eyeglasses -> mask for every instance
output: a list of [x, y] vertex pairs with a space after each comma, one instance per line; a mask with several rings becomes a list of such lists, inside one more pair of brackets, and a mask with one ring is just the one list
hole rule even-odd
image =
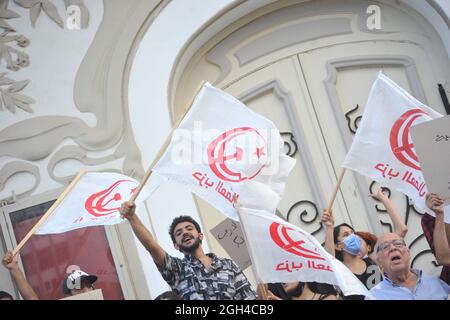
[[406, 243], [401, 239], [395, 239], [397, 240], [382, 242], [377, 248], [377, 254], [379, 251], [386, 252], [392, 245], [395, 247], [400, 249], [401, 248], [406, 247]]

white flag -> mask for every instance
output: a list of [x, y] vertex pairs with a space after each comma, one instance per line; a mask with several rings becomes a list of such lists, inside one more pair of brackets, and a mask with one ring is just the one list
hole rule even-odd
[[174, 133], [171, 143], [153, 171], [169, 179], [187, 186], [190, 190], [207, 201], [228, 217], [237, 220], [236, 201], [248, 207], [263, 209], [273, 213], [283, 193], [288, 174], [295, 164], [295, 160], [283, 154], [283, 141], [278, 131], [272, 122], [254, 112], [229, 94], [206, 84], [197, 96], [190, 110]]
[[272, 214], [258, 210], [240, 207], [241, 219], [241, 224], [245, 231], [257, 281], [259, 283], [295, 282], [297, 281], [326, 283], [339, 286], [344, 295], [364, 295], [371, 297], [367, 289], [351, 271], [326, 251], [314, 237], [300, 228], [287, 222]]
[[[61, 233], [75, 229], [92, 226], [103, 225], [111, 225], [124, 222], [127, 219], [122, 219], [119, 212], [121, 204], [129, 199], [139, 183], [135, 180], [127, 176], [121, 174], [108, 172], [87, 172], [78, 182], [75, 186], [66, 196], [61, 203], [38, 230], [35, 234], [48, 234]], [[145, 199], [149, 197], [158, 187], [161, 179], [155, 176], [142, 190], [135, 202], [137, 206], [141, 205]]]
[[384, 186], [390, 187], [407, 195], [419, 209], [432, 213], [426, 206], [425, 197], [427, 190], [418, 159], [409, 132], [409, 128], [414, 125], [437, 118], [442, 117], [442, 115], [420, 102], [386, 76], [380, 72], [371, 89], [367, 103], [359, 126], [349, 151], [342, 166], [369, 177]]

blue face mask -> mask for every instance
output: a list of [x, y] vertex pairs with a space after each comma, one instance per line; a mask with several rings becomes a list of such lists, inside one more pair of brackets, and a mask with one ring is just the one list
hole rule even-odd
[[357, 254], [361, 251], [362, 243], [361, 239], [356, 235], [355, 234], [351, 234], [345, 238], [343, 242], [344, 244], [344, 251], [345, 251], [354, 256], [359, 255]]

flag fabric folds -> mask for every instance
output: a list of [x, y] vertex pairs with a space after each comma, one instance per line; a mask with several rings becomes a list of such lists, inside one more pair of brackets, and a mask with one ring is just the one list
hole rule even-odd
[[[121, 218], [119, 211], [122, 203], [128, 200], [138, 185], [138, 181], [121, 174], [109, 172], [89, 172], [82, 176], [80, 180], [38, 230], [35, 234], [48, 234], [61, 233], [75, 229], [92, 226], [103, 225], [111, 225], [121, 223], [127, 220]], [[153, 181], [143, 188], [136, 201], [137, 207], [156, 190], [159, 185], [158, 177], [154, 177]]]
[[261, 208], [273, 213], [284, 191], [287, 176], [295, 164], [295, 160], [283, 154], [284, 143], [278, 130], [272, 122], [251, 110], [238, 100], [224, 92], [206, 83], [198, 94], [191, 108], [175, 131], [170, 144], [152, 171], [171, 180], [186, 186], [190, 190], [211, 204], [228, 217], [237, 220], [236, 201], [251, 208]]
[[284, 283], [300, 281], [305, 282], [315, 282], [326, 283], [339, 286], [344, 295], [363, 295], [371, 297], [367, 289], [352, 272], [339, 261], [329, 254], [320, 244], [316, 238], [300, 228], [281, 219], [275, 215], [259, 210], [240, 207], [240, 217], [246, 235], [247, 243], [252, 258], [253, 268], [258, 283]]
[[426, 206], [425, 197], [427, 190], [420, 166], [409, 132], [409, 128], [414, 125], [437, 118], [442, 117], [442, 115], [420, 102], [386, 76], [380, 72], [371, 89], [367, 103], [359, 126], [349, 151], [343, 163], [343, 167], [353, 170], [378, 182], [383, 186], [390, 187], [407, 195], [419, 209], [432, 213]]

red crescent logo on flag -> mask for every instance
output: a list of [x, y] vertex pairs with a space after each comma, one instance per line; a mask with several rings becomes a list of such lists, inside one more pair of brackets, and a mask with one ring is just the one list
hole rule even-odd
[[[265, 140], [257, 130], [249, 127], [240, 127], [225, 132], [215, 139], [209, 144], [207, 149], [208, 163], [211, 169], [219, 179], [231, 182], [240, 182], [248, 179], [252, 179], [259, 174], [265, 165], [260, 159], [266, 159], [266, 149], [267, 144]], [[235, 172], [230, 167], [230, 163], [238, 164], [243, 161], [245, 147], [249, 148], [250, 154], [246, 157], [254, 156], [256, 165], [251, 168], [252, 172], [246, 175], [241, 172]], [[236, 141], [244, 136], [256, 142], [249, 145], [240, 145], [241, 141]]]
[[122, 184], [130, 183], [134, 186], [129, 188], [131, 194], [123, 195], [127, 197], [134, 192], [136, 183], [131, 180], [118, 180], [111, 185], [107, 188], [97, 193], [95, 193], [88, 197], [85, 203], [85, 208], [87, 212], [96, 217], [102, 217], [116, 212], [120, 209], [121, 201], [124, 200], [121, 193], [116, 191], [114, 194], [114, 191]]
[[[299, 232], [294, 229], [287, 227], [275, 222], [273, 222], [269, 227], [272, 240], [280, 247], [286, 251], [293, 254], [309, 259], [326, 260], [318, 253], [318, 249], [310, 244], [307, 240], [302, 240], [303, 235]], [[294, 236], [294, 240], [292, 236]]]
[[421, 170], [419, 161], [414, 149], [413, 150], [414, 146], [411, 140], [409, 133], [409, 128], [415, 123], [417, 119], [424, 117], [428, 120], [431, 120], [431, 117], [424, 111], [420, 109], [411, 109], [402, 114], [395, 122], [390, 132], [390, 145], [394, 155], [400, 162], [407, 166], [417, 170]]

